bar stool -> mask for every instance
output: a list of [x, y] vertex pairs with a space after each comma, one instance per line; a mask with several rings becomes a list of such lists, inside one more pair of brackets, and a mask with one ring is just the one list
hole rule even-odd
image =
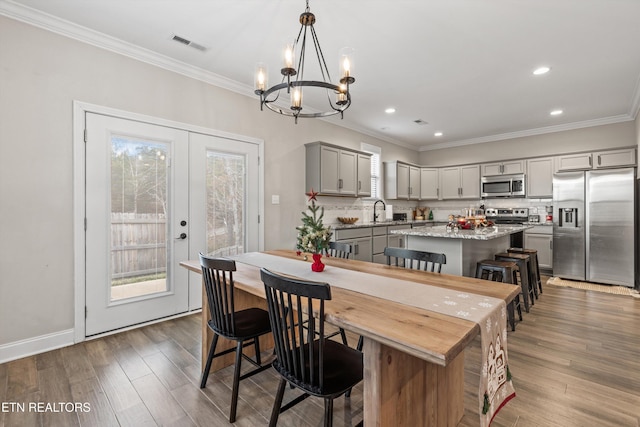
[[[517, 285], [517, 273], [518, 267], [515, 262], [505, 261], [487, 260], [478, 261], [476, 271], [476, 278], [485, 280], [489, 280]], [[515, 308], [518, 311], [519, 321], [523, 321], [521, 304], [520, 299], [520, 295], [516, 295], [514, 299], [507, 306], [509, 321], [513, 332], [515, 330]]]
[[[510, 248], [506, 251], [510, 253], [515, 253], [526, 254], [531, 256], [531, 269], [532, 283], [534, 283], [534, 288], [536, 291], [536, 298], [538, 298], [538, 294], [542, 294], [543, 292], [542, 288], [540, 270], [539, 271], [538, 254], [537, 256], [538, 251], [534, 249], [518, 248]], [[537, 283], [537, 289], [535, 286]]]
[[522, 254], [503, 252], [504, 253], [499, 253], [494, 256], [494, 260], [515, 262], [519, 268], [519, 282], [522, 288], [524, 308], [527, 313], [529, 312], [529, 307], [534, 305], [534, 295], [532, 285], [529, 280], [530, 256]]

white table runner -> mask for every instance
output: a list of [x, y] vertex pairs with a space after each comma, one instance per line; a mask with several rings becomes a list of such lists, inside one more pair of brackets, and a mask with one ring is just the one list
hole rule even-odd
[[483, 359], [479, 395], [479, 410], [482, 426], [488, 426], [499, 409], [515, 396], [508, 365], [507, 352], [507, 322], [506, 303], [501, 299], [403, 280], [326, 265], [322, 273], [313, 272], [308, 262], [257, 252], [253, 252], [226, 257], [238, 262], [301, 278], [306, 280], [326, 282], [333, 286], [424, 309], [447, 315], [472, 321], [480, 325]]

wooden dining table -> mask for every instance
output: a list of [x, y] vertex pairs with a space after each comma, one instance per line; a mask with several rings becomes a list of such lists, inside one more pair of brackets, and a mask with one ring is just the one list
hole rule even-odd
[[[472, 321], [350, 290], [332, 285], [332, 299], [326, 302], [325, 315], [326, 322], [364, 337], [364, 421], [366, 426], [456, 426], [464, 414], [464, 349], [480, 332], [480, 326]], [[520, 292], [517, 286], [466, 277], [420, 271], [347, 259], [323, 258], [325, 264], [334, 268], [362, 272], [386, 278], [390, 287], [400, 280], [443, 288], [500, 299], [509, 304]], [[264, 286], [260, 279], [259, 267], [238, 263], [234, 274], [236, 310], [251, 307], [266, 307]], [[202, 322], [202, 357], [204, 362], [213, 336], [207, 325], [209, 314], [203, 297]], [[304, 256], [290, 250], [270, 250], [263, 253], [286, 258], [302, 260]], [[215, 361], [212, 369], [219, 369], [233, 363], [233, 354]], [[179, 264], [192, 271], [201, 273], [200, 261], [190, 260]], [[262, 338], [261, 349], [274, 346], [269, 336]], [[229, 348], [236, 344], [219, 340], [220, 349]], [[323, 274], [319, 273], [316, 281], [323, 281]]]

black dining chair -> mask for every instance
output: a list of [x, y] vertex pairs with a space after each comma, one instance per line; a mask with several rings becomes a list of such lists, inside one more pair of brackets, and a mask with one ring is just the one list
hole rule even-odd
[[[276, 356], [273, 366], [281, 377], [271, 415], [269, 426], [275, 427], [280, 414], [310, 396], [316, 396], [324, 399], [324, 426], [332, 426], [333, 410], [333, 400], [350, 390], [363, 379], [363, 358], [362, 353], [343, 344], [326, 338], [324, 313], [325, 301], [331, 299], [331, 289], [327, 283], [300, 280], [274, 273], [262, 268], [261, 276], [265, 289], [270, 321], [274, 336]], [[282, 402], [287, 382], [304, 393], [283, 406]]]
[[[210, 318], [206, 325], [214, 332], [205, 367], [202, 373], [200, 388], [205, 388], [213, 359], [235, 351], [235, 362], [229, 420], [232, 424], [236, 418], [239, 382], [260, 372], [270, 367], [270, 364], [262, 365], [260, 352], [259, 337], [270, 333], [271, 329], [268, 312], [260, 308], [251, 308], [235, 311], [233, 273], [236, 269], [235, 261], [226, 259], [212, 258], [207, 257], [201, 253], [200, 259]], [[236, 347], [215, 353], [219, 336], [236, 342]], [[241, 376], [241, 363], [243, 358], [257, 367]], [[243, 353], [243, 348], [250, 345], [254, 345], [255, 355], [255, 361]]]
[[[326, 254], [332, 257], [344, 259], [348, 259], [351, 257], [353, 246], [347, 243], [331, 241], [327, 250], [326, 249]], [[327, 338], [331, 338], [340, 334], [343, 344], [348, 345], [348, 342], [344, 328], [339, 328], [338, 331], [331, 333], [326, 336]]]
[[[384, 251], [387, 261], [387, 265], [392, 265], [399, 266], [411, 269], [417, 269], [427, 271], [440, 273], [443, 264], [446, 264], [446, 254], [428, 252], [394, 247], [386, 247]], [[392, 257], [394, 261], [392, 262]]]
[[326, 252], [330, 257], [340, 258], [345, 259], [349, 259], [352, 253], [353, 246], [347, 243], [331, 241], [329, 243], [329, 247]]

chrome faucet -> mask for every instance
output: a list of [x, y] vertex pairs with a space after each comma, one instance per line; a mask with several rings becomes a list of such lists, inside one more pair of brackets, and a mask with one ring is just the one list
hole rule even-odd
[[378, 214], [376, 214], [376, 206], [378, 203], [382, 203], [383, 209], [384, 210], [386, 210], [386, 206], [383, 200], [378, 200], [374, 203], [373, 210], [373, 223], [376, 223], [377, 221]]

